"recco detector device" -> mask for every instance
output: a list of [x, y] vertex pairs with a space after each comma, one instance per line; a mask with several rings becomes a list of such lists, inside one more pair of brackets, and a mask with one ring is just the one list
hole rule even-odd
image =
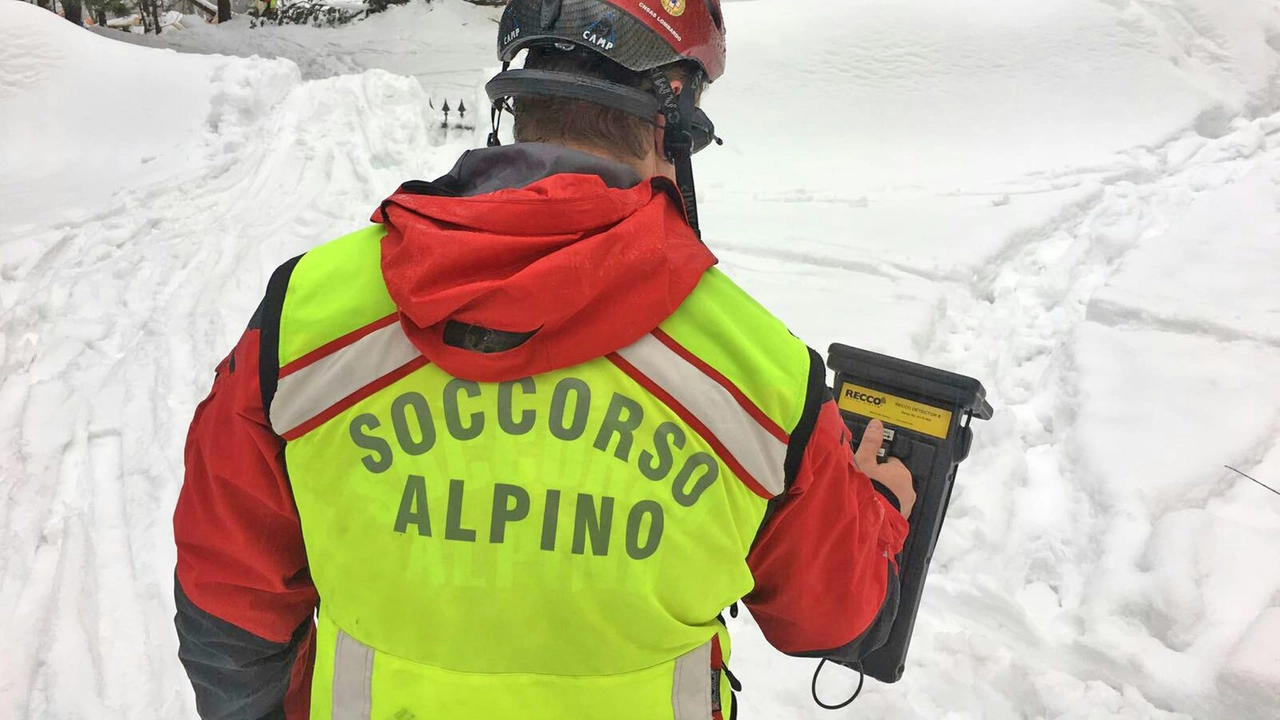
[[944, 521], [959, 464], [968, 456], [972, 442], [971, 419], [989, 420], [994, 414], [982, 384], [976, 379], [836, 343], [829, 348], [828, 365], [835, 373], [834, 394], [843, 418], [853, 434], [855, 448], [872, 418], [883, 421], [885, 442], [880, 451], [881, 462], [898, 457], [910, 471], [917, 497], [910, 521], [910, 531], [899, 558], [900, 600], [897, 616], [885, 644], [865, 657], [857, 670], [888, 684], [901, 679], [929, 565]]

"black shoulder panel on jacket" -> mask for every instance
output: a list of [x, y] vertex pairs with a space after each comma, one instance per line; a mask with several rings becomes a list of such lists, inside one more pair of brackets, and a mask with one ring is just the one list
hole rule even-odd
[[265, 295], [253, 317], [249, 328], [257, 327], [261, 332], [260, 341], [259, 376], [264, 414], [269, 420], [270, 416], [270, 407], [276, 391], [279, 378], [279, 336], [280, 320], [286, 293], [292, 273], [302, 256], [296, 256], [277, 268], [271, 276]]
[[809, 347], [810, 363], [808, 385], [801, 418], [791, 433], [784, 464], [785, 472], [785, 486], [790, 488], [799, 472], [804, 455], [817, 422], [823, 404], [831, 398], [831, 393], [826, 384], [826, 367], [821, 355]]
[[275, 643], [257, 636], [202, 610], [188, 598], [175, 576], [174, 581], [176, 610], [175, 623], [179, 639], [179, 657], [194, 687], [198, 715], [204, 720], [285, 720], [284, 703], [298, 649], [311, 626], [309, 617], [295, 632], [289, 643]]
[[[821, 355], [809, 347], [810, 365], [806, 396], [800, 420], [790, 434], [784, 465], [785, 488], [790, 489], [799, 473], [803, 459], [823, 405], [827, 400], [832, 399], [831, 391], [826, 385], [826, 367]], [[757, 542], [760, 532], [767, 527], [772, 516], [788, 498], [785, 491], [770, 499], [757, 531]]]

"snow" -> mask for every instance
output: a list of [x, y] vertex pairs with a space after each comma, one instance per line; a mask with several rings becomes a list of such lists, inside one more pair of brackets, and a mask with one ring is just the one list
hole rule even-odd
[[[1224, 466], [1280, 486], [1280, 7], [1272, 0], [857, 0], [758, 0], [726, 4], [731, 50], [728, 73], [705, 100], [728, 144], [697, 158], [706, 237], [727, 270], [816, 348], [837, 340], [956, 370], [984, 380], [998, 416], [979, 425], [934, 562], [903, 681], [890, 687], [872, 682], [849, 710], [827, 714], [808, 700], [813, 661], [788, 659], [769, 649], [747, 615], [735, 621], [734, 672], [746, 683], [741, 718], [836, 717], [1273, 720], [1280, 710], [1280, 499]], [[436, 176], [485, 132], [440, 129], [442, 98], [483, 108], [479, 87], [491, 72], [495, 10], [440, 0], [408, 5], [343, 28], [250, 27], [244, 19], [149, 37], [82, 31], [27, 3], [0, 2], [0, 311], [0, 604], [1, 608], [0, 718], [195, 718], [173, 635], [171, 510], [180, 482], [184, 430], [216, 364], [239, 334], [277, 263], [362, 224], [379, 200], [404, 179]], [[830, 669], [819, 686], [827, 701], [840, 698], [856, 679]]]
[[[71, 210], [100, 205], [122, 186], [152, 182], [190, 161], [174, 152], [204, 123], [208, 110], [207, 80], [211, 73], [225, 71], [241, 72], [247, 77], [290, 71], [282, 67], [270, 68], [264, 63], [218, 62], [167, 52], [162, 64], [156, 62], [156, 53], [95, 38], [69, 24], [55, 25], [31, 9], [6, 9], [5, 41], [0, 47], [0, 62], [5, 82], [0, 85], [0, 125], [5, 128], [5, 151], [0, 157], [0, 194], [6, 198], [5, 218], [23, 220], [47, 215], [50, 206]], [[246, 88], [246, 92], [268, 102], [271, 93]]]
[[[1275, 292], [1275, 268], [1280, 267], [1280, 211], [1274, 204], [1280, 192], [1273, 170], [1251, 168], [1225, 186], [1197, 191], [1187, 188], [1182, 194], [1178, 224], [1157, 244], [1147, 244], [1133, 251], [1094, 299], [1090, 317], [1111, 324], [1131, 322], [1230, 339], [1251, 338], [1270, 344], [1280, 343], [1280, 293]], [[1257, 208], [1256, 214], [1240, 216], [1240, 207]], [[1160, 282], [1164, 278], [1177, 276], [1181, 281], [1176, 285]], [[1195, 272], [1180, 272], [1184, 264], [1195, 268]], [[1220, 252], [1225, 238], [1230, 252]]]
[[251, 17], [241, 15], [222, 25], [197, 23], [182, 32], [161, 36], [123, 36], [103, 30], [94, 30], [100, 35], [130, 43], [173, 49], [190, 53], [287, 58], [298, 66], [304, 79], [311, 80], [377, 69], [417, 78], [438, 100], [473, 93], [478, 80], [488, 80], [499, 64], [495, 56], [498, 11], [455, 0], [436, 0], [431, 4], [416, 0], [336, 30], [302, 25], [250, 27]]
[[[1268, 106], [1277, 59], [1266, 40], [1275, 33], [1274, 5], [1266, 2], [1040, 0], [1031, 4], [985, 0], [862, 0], [847, 3], [795, 0], [786, 3], [752, 2], [732, 7], [730, 71], [706, 100], [710, 112], [734, 119], [722, 129], [731, 149], [705, 162], [709, 167], [741, 170], [726, 174], [753, 188], [786, 188], [801, 178], [822, 188], [875, 188], [909, 185], [944, 188], [1111, 163], [1117, 153], [1163, 141], [1195, 123], [1233, 117], [1254, 103]], [[732, 142], [737, 138], [767, 138], [776, 151], [763, 178], [751, 144]], [[801, 117], [809, 131], [797, 132], [794, 123]]]
[[1280, 694], [1276, 689], [1280, 684], [1280, 646], [1269, 640], [1280, 634], [1280, 608], [1273, 607], [1261, 614], [1235, 650], [1223, 674], [1223, 684], [1227, 687], [1235, 705], [1247, 713], [1249, 707], [1280, 707]]

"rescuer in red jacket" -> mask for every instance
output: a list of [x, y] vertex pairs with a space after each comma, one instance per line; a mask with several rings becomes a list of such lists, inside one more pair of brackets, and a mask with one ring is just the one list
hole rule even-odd
[[[180, 651], [203, 718], [374, 717], [382, 653], [404, 658], [329, 616], [357, 616], [322, 563], [361, 561], [360, 548], [310, 548], [305, 537], [323, 523], [312, 488], [318, 477], [341, 489], [324, 463], [306, 463], [296, 449], [327, 428], [369, 454], [351, 454], [354, 471], [377, 474], [433, 442], [464, 448], [457, 397], [499, 397], [490, 427], [533, 439], [534, 409], [516, 419], [509, 393], [547, 386], [548, 373], [578, 372], [614, 397], [591, 452], [606, 451], [631, 464], [608, 466], [612, 483], [637, 470], [636, 487], [652, 486], [661, 451], [637, 461], [629, 449], [641, 406], [670, 417], [651, 442], [706, 447], [700, 455], [727, 480], [676, 487], [677, 505], [690, 508], [703, 495], [752, 489], [763, 511], [740, 556], [728, 559], [750, 573], [741, 597], [769, 642], [787, 654], [855, 662], [882, 643], [896, 612], [896, 566], [915, 496], [910, 475], [898, 460], [876, 463], [883, 427], [874, 420], [856, 450], [828, 389], [821, 357], [808, 350], [795, 396], [782, 393], [784, 365], [770, 358], [795, 350], [784, 328], [714, 269], [715, 257], [698, 239], [690, 156], [715, 140], [714, 129], [695, 103], [703, 87], [725, 70], [724, 31], [718, 0], [654, 0], [653, 4], [586, 0], [512, 0], [499, 28], [499, 58], [505, 63], [527, 50], [523, 70], [505, 70], [488, 86], [497, 111], [514, 99], [516, 145], [469, 152], [448, 174], [431, 183], [408, 182], [373, 214], [378, 228], [334, 242], [280, 267], [238, 345], [218, 367], [212, 391], [196, 412], [186, 446], [186, 476], [174, 518], [178, 557], [175, 590]], [[442, 541], [425, 504], [435, 479], [411, 474], [396, 515], [378, 528], [378, 541], [429, 554]], [[417, 420], [436, 412], [440, 427], [376, 429], [421, 397]], [[628, 562], [652, 562], [662, 528], [649, 522], [647, 540], [627, 535]], [[362, 682], [340, 677], [337, 656], [355, 646], [368, 665]], [[593, 632], [622, 639], [632, 619], [601, 612]], [[680, 688], [683, 659], [676, 659], [671, 718], [696, 717]], [[549, 593], [520, 601], [591, 605], [591, 594]], [[547, 482], [583, 483], [576, 478], [523, 480], [532, 487], [504, 491], [560, 496]], [[426, 387], [450, 377], [455, 406], [440, 408]], [[325, 510], [358, 529], [364, 507], [359, 502]], [[311, 701], [318, 646], [326, 672], [321, 710]], [[470, 542], [451, 505], [465, 488], [457, 479], [449, 483], [450, 530]], [[444, 699], [440, 708], [415, 705], [416, 717], [465, 717]], [[721, 718], [720, 686], [705, 683], [707, 718]], [[710, 678], [724, 670], [718, 636], [711, 638]], [[679, 541], [680, 506], [665, 517], [670, 544]], [[681, 621], [681, 629], [711, 626], [717, 610]], [[464, 633], [471, 607], [446, 608]], [[748, 353], [738, 323], [762, 333]], [[688, 554], [688, 576], [714, 573]], [[490, 544], [520, 540], [490, 527]], [[308, 316], [322, 301], [339, 314]], [[573, 554], [585, 555], [588, 540], [575, 536]], [[344, 307], [371, 315], [366, 321], [346, 318]], [[528, 452], [509, 458], [512, 468], [529, 461]], [[567, 451], [547, 441], [548, 459]], [[401, 590], [416, 587], [418, 579], [404, 575]], [[798, 419], [779, 421], [793, 405]], [[716, 309], [729, 315], [707, 326]]]

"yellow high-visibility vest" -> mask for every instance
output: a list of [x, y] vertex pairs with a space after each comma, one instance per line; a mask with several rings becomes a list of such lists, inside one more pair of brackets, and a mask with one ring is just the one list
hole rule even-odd
[[801, 420], [810, 369], [808, 348], [724, 275], [712, 268], [673, 316], [632, 346], [577, 366], [509, 382], [485, 384], [451, 376], [422, 357], [403, 332], [380, 270], [380, 225], [318, 247], [301, 258], [289, 278], [278, 329], [279, 381], [268, 412], [274, 430], [286, 439], [286, 464], [300, 516], [311, 574], [321, 597], [311, 715], [319, 720], [634, 719], [705, 720], [721, 707], [727, 719], [731, 694], [721, 667], [731, 648], [718, 613], [754, 587], [746, 558], [771, 498], [783, 493], [789, 434]]

